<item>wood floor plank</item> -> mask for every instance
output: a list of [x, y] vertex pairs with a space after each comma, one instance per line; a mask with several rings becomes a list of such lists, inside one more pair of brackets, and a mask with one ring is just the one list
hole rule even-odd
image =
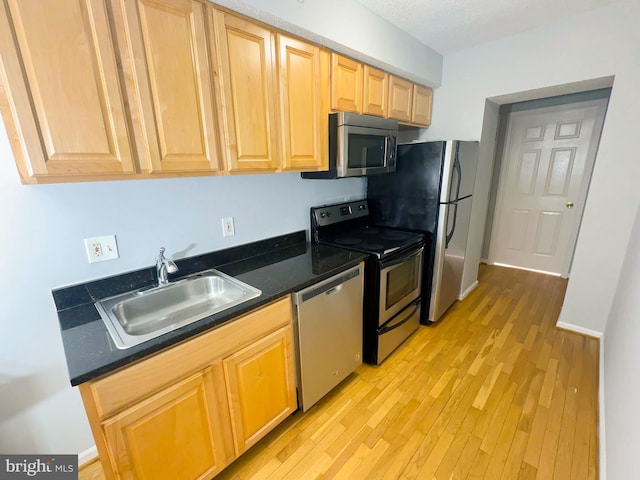
[[501, 478], [510, 450], [511, 452], [512, 445], [517, 428], [517, 423], [521, 414], [521, 408], [513, 403], [510, 407], [501, 429], [492, 453], [491, 459], [484, 478], [487, 480], [493, 480]]
[[480, 480], [484, 478], [487, 469], [491, 458], [491, 454], [487, 453], [480, 449], [478, 451], [467, 476], [467, 480]]
[[[424, 440], [426, 435], [421, 432], [416, 430], [402, 447], [397, 455], [391, 459], [391, 461], [388, 465], [383, 463], [378, 467], [383, 474], [380, 478], [380, 480], [394, 480], [400, 477], [404, 469], [409, 465], [410, 461]], [[373, 476], [371, 480], [377, 480], [377, 477]]]
[[434, 477], [436, 471], [450, 447], [455, 437], [444, 430], [438, 440], [423, 466], [415, 477], [406, 476], [408, 478], [425, 479]]
[[522, 461], [526, 446], [528, 434], [525, 432], [517, 428], [508, 454], [504, 466], [501, 477], [502, 480], [510, 480], [518, 478], [522, 465]]
[[562, 384], [562, 378], [561, 371], [564, 369], [559, 369], [556, 378], [552, 398], [549, 409], [549, 413], [538, 466], [538, 479], [544, 479], [553, 478], [553, 476], [558, 448], [558, 442], [565, 400], [566, 386]]
[[487, 377], [480, 389], [472, 404], [472, 406], [480, 410], [483, 409], [492, 390], [504, 366], [504, 363], [500, 363], [494, 367], [491, 372]]
[[[555, 328], [565, 291], [566, 280], [531, 272], [481, 265], [478, 286], [464, 301], [456, 303], [437, 324], [421, 328], [379, 367], [363, 365], [306, 413], [296, 412], [217, 476], [215, 480], [320, 480], [335, 479], [364, 480], [416, 480], [483, 479], [597, 480], [599, 341]], [[80, 480], [104, 480], [99, 461], [81, 468]]]

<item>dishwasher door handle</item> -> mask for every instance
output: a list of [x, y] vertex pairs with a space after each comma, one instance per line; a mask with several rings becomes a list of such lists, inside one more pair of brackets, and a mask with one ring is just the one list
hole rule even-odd
[[342, 289], [342, 284], [339, 285], [326, 291], [324, 295], [328, 296], [339, 293]]
[[293, 304], [299, 305], [319, 295], [324, 294], [331, 295], [337, 293], [342, 289], [342, 285], [353, 278], [357, 277], [361, 275], [361, 269], [360, 265], [358, 265], [346, 271], [315, 284], [301, 291], [292, 293]]

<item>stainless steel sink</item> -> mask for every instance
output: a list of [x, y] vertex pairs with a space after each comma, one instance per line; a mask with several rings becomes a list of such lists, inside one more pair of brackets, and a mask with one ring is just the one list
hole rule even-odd
[[120, 349], [129, 348], [209, 316], [220, 312], [261, 295], [261, 291], [211, 268], [211, 270], [159, 287], [125, 293], [96, 302], [95, 305], [116, 345]]

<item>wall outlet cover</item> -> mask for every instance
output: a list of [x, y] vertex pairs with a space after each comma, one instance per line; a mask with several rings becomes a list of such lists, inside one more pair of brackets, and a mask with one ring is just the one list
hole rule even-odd
[[233, 217], [226, 217], [222, 218], [222, 223], [223, 237], [231, 236], [235, 234], [234, 221]]
[[119, 256], [116, 239], [116, 235], [108, 235], [110, 236], [93, 237], [84, 239], [85, 247], [87, 254], [89, 263], [95, 263], [119, 258]]

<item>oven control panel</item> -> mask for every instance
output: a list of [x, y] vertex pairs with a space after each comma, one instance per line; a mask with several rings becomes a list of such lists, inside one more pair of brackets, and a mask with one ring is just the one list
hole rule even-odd
[[367, 199], [358, 201], [330, 205], [319, 207], [315, 207], [311, 209], [312, 218], [317, 226], [325, 226], [338, 223], [344, 221], [366, 216], [369, 214]]

